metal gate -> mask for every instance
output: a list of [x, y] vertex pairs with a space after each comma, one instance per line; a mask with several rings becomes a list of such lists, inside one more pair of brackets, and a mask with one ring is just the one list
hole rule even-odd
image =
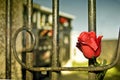
[[[116, 51], [116, 55], [114, 57], [113, 63], [112, 61], [111, 64], [103, 66], [97, 66], [99, 67], [91, 66], [92, 65], [93, 65], [89, 59], [89, 66], [87, 67], [61, 67], [59, 64], [59, 57], [60, 57], [58, 53], [59, 49], [58, 47], [59, 47], [58, 43], [59, 43], [58, 37], [59, 35], [59, 31], [58, 27], [59, 27], [58, 21], [59, 11], [59, 0], [52, 0], [52, 4], [53, 20], [53, 37], [52, 46], [53, 44], [52, 50], [53, 48], [52, 52], [51, 63], [51, 67], [33, 67], [32, 65], [33, 53], [32, 53], [37, 43], [37, 39], [36, 38], [32, 32], [31, 30], [32, 24], [32, 3], [33, 5], [32, 0], [27, 0], [27, 9], [28, 13], [27, 18], [27, 24], [26, 26], [21, 28], [16, 31], [14, 37], [13, 35], [13, 39], [11, 35], [12, 34], [11, 27], [12, 27], [11, 22], [11, 1], [13, 0], [6, 0], [6, 9], [7, 13], [6, 18], [7, 18], [6, 25], [7, 26], [6, 29], [6, 79], [11, 79], [11, 44], [13, 48], [14, 54], [14, 55], [16, 59], [22, 67], [23, 67], [27, 70], [26, 73], [26, 80], [33, 80], [33, 74], [31, 73], [38, 71], [50, 71], [50, 80], [59, 80], [59, 76], [61, 71], [88, 71], [89, 73], [89, 80], [97, 80], [95, 79], [96, 75], [96, 72], [103, 71], [112, 68], [118, 61], [120, 54], [120, 35], [120, 31], [119, 33], [118, 42]], [[31, 35], [29, 36], [27, 36], [27, 40], [26, 44], [29, 44], [21, 50], [23, 50], [23, 52], [26, 52], [27, 60], [26, 64], [21, 61], [18, 56], [18, 54], [16, 50], [16, 40], [19, 33], [23, 31], [25, 31]], [[88, 31], [95, 31], [96, 33], [96, 0], [88, 0], [88, 27]], [[12, 41], [12, 44], [11, 43]]]

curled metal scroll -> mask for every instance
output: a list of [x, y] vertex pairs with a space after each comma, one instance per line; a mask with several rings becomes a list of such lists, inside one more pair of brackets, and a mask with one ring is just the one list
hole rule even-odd
[[119, 50], [120, 46], [120, 32], [119, 30], [119, 34], [117, 46], [115, 55], [116, 55], [114, 58], [113, 62], [110, 64], [102, 66], [92, 67], [37, 67], [33, 68], [35, 67], [30, 67], [28, 66], [19, 59], [18, 54], [16, 50], [16, 39], [18, 35], [21, 31], [25, 30], [30, 34], [33, 39], [33, 46], [29, 49], [25, 49], [26, 51], [30, 51], [34, 48], [35, 44], [35, 40], [36, 42], [35, 37], [33, 34], [30, 30], [29, 28], [22, 28], [18, 29], [18, 30], [15, 34], [13, 38], [13, 47], [14, 55], [16, 59], [19, 63], [20, 65], [21, 63], [21, 66], [28, 70], [35, 71], [100, 71], [112, 68], [114, 66], [115, 66], [119, 59], [120, 55], [120, 48]]
[[13, 53], [15, 57], [15, 58], [19, 63], [20, 64], [25, 68], [27, 69], [26, 65], [24, 64], [26, 63], [24, 63], [19, 59], [17, 50], [16, 49], [16, 41], [19, 33], [23, 31], [25, 31], [29, 33], [32, 39], [32, 44], [30, 48], [22, 48], [22, 52], [30, 52], [34, 50], [36, 43], [37, 42], [34, 34], [31, 30], [30, 28], [26, 27], [21, 27], [23, 28], [19, 28], [15, 33], [12, 40], [13, 40], [12, 45], [13, 49]]

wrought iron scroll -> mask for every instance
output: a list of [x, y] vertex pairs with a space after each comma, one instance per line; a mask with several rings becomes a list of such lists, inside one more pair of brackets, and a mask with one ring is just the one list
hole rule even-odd
[[[58, 13], [59, 9], [58, 11], [59, 0], [53, 0], [53, 23], [54, 21], [53, 25], [54, 23], [53, 30], [54, 28], [53, 43], [53, 52], [54, 52], [52, 56], [53, 60], [52, 58], [52, 67], [36, 67], [28, 66], [19, 59], [18, 54], [16, 50], [16, 40], [18, 35], [22, 30], [26, 30], [31, 36], [33, 39], [33, 46], [29, 49], [24, 49], [24, 51], [32, 51], [34, 48], [36, 43], [36, 39], [34, 35], [30, 30], [29, 28], [24, 28], [18, 29], [18, 32], [17, 30], [13, 38], [13, 42], [12, 46], [13, 46], [14, 55], [16, 59], [21, 65], [22, 66], [26, 69], [32, 71], [50, 71], [52, 72], [52, 76], [56, 76], [56, 78], [52, 78], [51, 80], [57, 80], [57, 78], [58, 74], [55, 72], [60, 71], [101, 71], [109, 69], [116, 65], [117, 61], [118, 62], [120, 55], [120, 48], [119, 50], [120, 46], [120, 32], [119, 30], [118, 42], [116, 50], [116, 54], [115, 52], [116, 55], [113, 61], [112, 63], [111, 61], [111, 63], [107, 65], [94, 67], [95, 66], [91, 67], [93, 66], [83, 67], [58, 67], [57, 64], [57, 43], [58, 45], [57, 40], [57, 33], [58, 35], [57, 31], [58, 25], [57, 19], [58, 21]], [[90, 11], [92, 8], [91, 6], [95, 5], [94, 2], [90, 4], [90, 9], [91, 7]], [[91, 30], [94, 29], [92, 30], [96, 29], [91, 27], [94, 27], [89, 25], [89, 26]], [[96, 0], [88, 0], [88, 2], [94, 1]], [[97, 20], [95, 19], [91, 19], [91, 18], [90, 16], [90, 20]], [[93, 25], [95, 25], [94, 23]]]
[[[15, 41], [14, 41], [13, 45], [14, 55], [16, 59], [19, 63], [20, 64], [22, 64], [20, 65], [27, 69], [33, 71], [100, 71], [112, 68], [114, 66], [115, 66], [119, 59], [120, 55], [120, 29], [119, 31], [119, 35], [118, 39], [117, 46], [114, 59], [112, 60], [114, 61], [109, 64], [104, 66], [90, 67], [39, 67], [33, 68], [35, 67], [30, 67], [26, 65], [19, 59], [18, 54], [16, 50], [15, 43]], [[13, 39], [13, 40], [16, 40], [16, 36], [18, 35], [17, 31]]]

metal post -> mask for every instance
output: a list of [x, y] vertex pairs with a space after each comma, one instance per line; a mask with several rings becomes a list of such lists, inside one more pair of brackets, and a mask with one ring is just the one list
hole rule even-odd
[[7, 11], [6, 16], [6, 79], [11, 79], [11, 0], [6, 0], [6, 13]]
[[[89, 31], [93, 31], [96, 32], [96, 0], [88, 0], [88, 29]], [[96, 74], [94, 72], [90, 71], [89, 70], [89, 75], [88, 76], [89, 80], [96, 80], [95, 77], [96, 79]], [[94, 62], [93, 64], [94, 61], [90, 59], [89, 60], [89, 66], [94, 66]]]
[[[58, 37], [58, 32], [57, 32], [59, 28], [58, 27], [59, 25], [58, 24], [59, 10], [59, 0], [52, 0], [53, 5], [52, 3], [53, 8], [52, 6], [53, 10], [52, 8], [53, 12], [53, 29], [54, 33], [53, 36], [53, 40], [52, 44], [53, 42], [53, 47], [52, 60], [52, 67], [57, 67], [58, 65], [58, 52], [59, 54], [58, 49], [58, 39], [57, 35]], [[58, 80], [59, 72], [55, 71], [57, 72], [53, 71], [55, 72], [51, 72], [51, 80]]]
[[96, 32], [96, 0], [88, 0], [88, 29], [89, 31], [93, 31]]
[[[32, 7], [33, 3], [32, 0], [27, 0], [27, 11], [28, 9], [27, 13], [28, 11], [27, 17], [28, 22], [27, 20], [27, 26], [28, 28], [32, 28]], [[26, 55], [26, 65], [30, 67], [34, 66], [33, 65], [33, 53], [31, 52], [27, 52]], [[26, 71], [26, 80], [33, 80], [33, 75], [31, 71], [27, 70]], [[29, 46], [30, 48], [31, 42], [30, 36], [29, 36], [26, 34], [27, 35], [26, 38], [27, 40], [26, 42], [27, 46], [26, 44], [27, 49]]]

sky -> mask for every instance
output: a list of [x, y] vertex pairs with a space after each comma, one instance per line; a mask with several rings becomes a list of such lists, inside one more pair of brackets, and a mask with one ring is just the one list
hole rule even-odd
[[[97, 35], [103, 35], [103, 39], [116, 39], [118, 38], [118, 34], [120, 26], [120, 0], [96, 0], [96, 21], [97, 31]], [[72, 25], [72, 30], [71, 41], [72, 45], [71, 50], [73, 51], [71, 51], [73, 54], [75, 49], [77, 54], [78, 55], [74, 58], [78, 61], [84, 61], [86, 60], [83, 55], [84, 54], [78, 54], [81, 52], [77, 49], [76, 49], [76, 45], [77, 39], [80, 33], [84, 31], [88, 31], [88, 0], [59, 0], [59, 10], [63, 12], [68, 13], [76, 17], [75, 18], [74, 20], [73, 18]], [[36, 3], [49, 8], [52, 8], [52, 0], [32, 0]], [[81, 60], [78, 60], [79, 59]]]
[[[118, 35], [118, 33], [120, 25], [120, 0], [96, 0], [96, 18], [97, 34], [99, 35], [103, 35], [103, 39], [117, 39]], [[72, 27], [73, 27], [72, 31], [74, 34], [78, 34], [82, 32], [83, 31], [88, 31], [88, 0], [59, 0], [59, 8], [60, 8], [59, 10], [63, 12], [68, 13], [74, 16], [75, 16], [75, 18], [72, 22]], [[47, 7], [51, 8], [52, 6], [52, 0], [32, 0], [35, 2], [33, 3], [41, 4], [39, 5]]]

